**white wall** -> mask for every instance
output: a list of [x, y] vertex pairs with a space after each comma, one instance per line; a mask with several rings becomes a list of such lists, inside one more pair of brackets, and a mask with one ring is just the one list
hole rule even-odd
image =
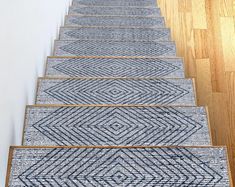
[[38, 76], [43, 76], [46, 57], [51, 55], [52, 48], [54, 39], [56, 39], [59, 26], [61, 26], [63, 19], [71, 0], [0, 0], [0, 186], [4, 186], [6, 169], [8, 157], [8, 150], [10, 145], [21, 145], [22, 130], [24, 115], [25, 105], [34, 103], [36, 80]]

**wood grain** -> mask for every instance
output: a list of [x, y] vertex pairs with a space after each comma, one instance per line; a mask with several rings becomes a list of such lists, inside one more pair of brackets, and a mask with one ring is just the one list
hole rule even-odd
[[198, 29], [207, 29], [206, 11], [205, 2], [205, 0], [192, 0], [192, 13], [193, 15], [197, 15], [198, 16], [193, 16], [193, 28]]
[[187, 77], [194, 77], [196, 81], [197, 96], [198, 104], [208, 106], [213, 143], [213, 145], [226, 145], [228, 150], [233, 181], [235, 181], [235, 0], [158, 0], [158, 4], [166, 21], [167, 26], [171, 29], [172, 35], [172, 39], [175, 40], [177, 47], [177, 54], [185, 59], [185, 71]]
[[225, 65], [225, 71], [235, 71], [235, 34], [234, 25], [234, 21], [233, 17], [221, 17], [220, 20], [221, 28], [222, 44], [223, 54]]

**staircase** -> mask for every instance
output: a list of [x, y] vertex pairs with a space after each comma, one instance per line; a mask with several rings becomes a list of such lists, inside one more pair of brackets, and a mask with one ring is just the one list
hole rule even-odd
[[226, 147], [212, 146], [207, 108], [196, 104], [195, 85], [193, 79], [186, 79], [184, 75], [183, 59], [176, 56], [176, 47], [170, 36], [170, 31], [165, 27], [165, 23], [155, 0], [74, 0], [65, 21], [65, 26], [60, 29], [59, 40], [55, 41], [54, 55], [48, 58], [44, 77], [38, 79], [37, 91], [35, 104], [26, 107], [22, 146], [14, 146], [10, 147], [6, 186], [14, 187], [25, 186], [131, 186], [175, 186], [227, 187], [232, 185], [227, 157]]

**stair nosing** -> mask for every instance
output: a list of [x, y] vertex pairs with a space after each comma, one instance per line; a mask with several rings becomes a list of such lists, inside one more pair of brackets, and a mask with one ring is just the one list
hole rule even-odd
[[79, 5], [77, 4], [73, 5], [73, 4], [69, 7], [75, 7], [76, 9], [76, 7], [80, 8], [87, 7], [121, 7], [136, 8], [147, 8], [145, 9], [150, 8], [159, 9], [159, 10], [161, 9], [157, 6], [103, 6], [95, 5], [91, 6], [87, 5]]
[[[174, 40], [156, 40], [152, 41], [146, 40], [115, 40], [111, 39], [107, 40], [105, 39], [106, 40], [100, 39], [102, 40], [92, 39], [75, 39], [69, 40], [63, 39], [58, 39], [54, 41], [62, 41], [60, 42], [67, 41], [104, 41], [119, 42], [173, 42], [174, 44]], [[60, 36], [58, 37], [60, 38]]]
[[[129, 41], [124, 41], [116, 40], [119, 42], [147, 42], [152, 43], [150, 42], [157, 43], [169, 43], [176, 44], [175, 40], [169, 41], [170, 40], [164, 41], [135, 41], [137, 40]], [[56, 39], [53, 41], [57, 42], [61, 42], [59, 41], [64, 42], [74, 42], [72, 41], [76, 42], [77, 40], [64, 40]], [[104, 39], [106, 40], [94, 40], [97, 41], [105, 41], [103, 42], [110, 41], [114, 41], [112, 40], [108, 40]], [[89, 41], [90, 40], [86, 40], [82, 39], [78, 41]]]
[[[114, 17], [129, 18], [133, 18], [133, 16], [129, 15], [89, 15], [73, 14], [69, 14], [64, 16], [66, 17], [64, 18], [73, 17], [71, 16], [78, 17]], [[134, 18], [160, 18], [164, 20], [166, 19], [162, 16], [156, 16], [152, 17], [144, 16], [134, 16]]]
[[114, 59], [147, 59], [145, 58], [154, 59], [180, 59], [184, 60], [184, 57], [180, 57], [168, 56], [158, 56], [154, 57], [150, 56], [152, 57], [144, 56], [55, 56], [51, 55], [53, 56], [48, 56], [47, 59], [52, 58], [65, 58], [63, 59], [70, 58], [92, 58], [96, 59], [98, 58], [105, 59], [109, 58]]
[[119, 148], [186, 148], [184, 147], [189, 148], [223, 148], [227, 149], [227, 146], [221, 145], [222, 146], [211, 145], [207, 145], [203, 146], [201, 145], [199, 146], [10, 146], [10, 148], [114, 148], [112, 149]]
[[191, 105], [143, 105], [145, 104], [140, 105], [126, 104], [128, 105], [120, 104], [73, 104], [75, 105], [71, 104], [32, 104], [30, 105], [26, 105], [26, 108], [35, 107], [123, 107], [127, 108], [130, 107], [151, 107], [168, 108], [178, 108], [182, 107], [193, 108], [199, 108], [201, 107], [206, 108], [207, 106], [208, 105], [203, 105], [197, 106]]
[[66, 25], [59, 27], [63, 29], [64, 28], [112, 28], [116, 29], [114, 28], [125, 29], [154, 29], [152, 30], [157, 29], [155, 30], [160, 29], [158, 30], [163, 29], [161, 30], [165, 29], [170, 30], [170, 28], [168, 27], [133, 27], [117, 26], [83, 26], [77, 25], [79, 26], [70, 25]]
[[138, 78], [122, 77], [38, 77], [39, 80], [52, 79], [75, 79], [79, 80], [88, 79], [96, 79], [94, 80], [101, 79], [111, 79], [132, 80], [159, 80], [163, 79], [164, 80], [195, 80], [195, 78], [162, 78], [160, 77], [156, 78], [146, 77]]
[[72, 13], [74, 14], [69, 14], [66, 16], [70, 16], [85, 17], [114, 17], [129, 18], [164, 18], [163, 16], [157, 15], [142, 16], [138, 15], [111, 15], [103, 14], [105, 15], [93, 14], [76, 14]]

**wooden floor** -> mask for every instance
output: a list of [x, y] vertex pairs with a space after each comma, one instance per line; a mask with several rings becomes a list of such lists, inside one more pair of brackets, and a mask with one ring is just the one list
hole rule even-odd
[[229, 150], [230, 163], [233, 174], [233, 181], [235, 181], [235, 0], [158, 0], [158, 3], [161, 9], [163, 15], [166, 19], [167, 26], [171, 28], [172, 35], [172, 39], [176, 41], [177, 49], [177, 55], [185, 58], [185, 68], [187, 77], [194, 77], [196, 80], [198, 103], [200, 105], [208, 105], [213, 139], [213, 145], [227, 145]]

